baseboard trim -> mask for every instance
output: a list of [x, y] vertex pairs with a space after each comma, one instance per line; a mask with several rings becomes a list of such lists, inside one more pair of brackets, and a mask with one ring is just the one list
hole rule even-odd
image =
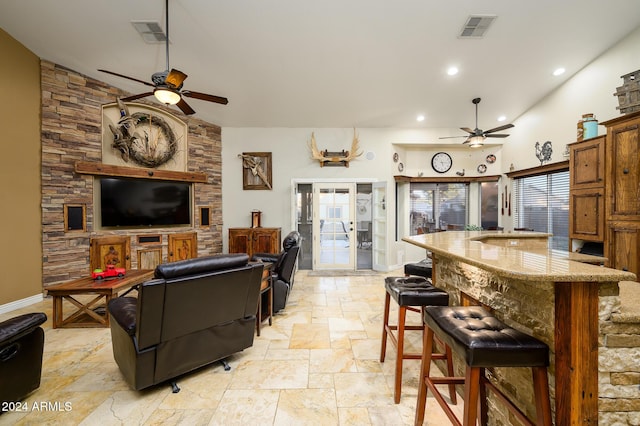
[[0, 306], [0, 314], [8, 313], [15, 310], [29, 306], [36, 303], [42, 302], [44, 299], [43, 294], [39, 294], [23, 299], [11, 302]]

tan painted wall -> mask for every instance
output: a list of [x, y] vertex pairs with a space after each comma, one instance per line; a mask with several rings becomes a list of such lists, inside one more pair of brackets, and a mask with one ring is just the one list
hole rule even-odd
[[41, 160], [40, 137], [40, 62], [38, 57], [0, 29], [0, 49], [3, 65], [0, 69], [0, 92], [3, 98], [0, 107], [0, 232], [2, 239], [0, 246], [0, 259], [2, 270], [0, 281], [0, 305], [30, 297], [42, 293], [42, 267], [40, 191], [40, 164]]

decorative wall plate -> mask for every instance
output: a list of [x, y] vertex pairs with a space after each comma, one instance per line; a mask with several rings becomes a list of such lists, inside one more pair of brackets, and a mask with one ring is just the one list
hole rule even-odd
[[394, 153], [393, 156], [393, 160], [394, 162], [398, 162], [399, 158], [399, 154], [398, 153]]
[[398, 164], [398, 170], [399, 172], [403, 172], [404, 168], [404, 166], [402, 162]]
[[486, 162], [489, 164], [493, 164], [496, 160], [496, 156], [492, 154], [491, 154], [486, 157]]
[[487, 170], [487, 166], [484, 164], [479, 164], [477, 168], [478, 173], [485, 173]]

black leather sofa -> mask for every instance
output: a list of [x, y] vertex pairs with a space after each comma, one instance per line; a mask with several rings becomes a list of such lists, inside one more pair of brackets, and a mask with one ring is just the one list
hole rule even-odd
[[283, 239], [283, 250], [280, 254], [260, 253], [254, 254], [252, 260], [257, 261], [261, 261], [273, 263], [272, 269], [273, 291], [273, 313], [276, 313], [284, 308], [294, 283], [295, 273], [298, 256], [300, 249], [301, 235], [296, 231], [292, 231]]
[[155, 271], [155, 278], [140, 285], [137, 298], [123, 297], [112, 299], [108, 306], [111, 317], [110, 324], [114, 357], [126, 381], [132, 389], [139, 390], [170, 380], [175, 392], [180, 391], [174, 381], [178, 376], [226, 357], [253, 345], [257, 306], [263, 269], [263, 265], [258, 263], [248, 263], [248, 254], [228, 254], [203, 257], [159, 265]]
[[40, 326], [48, 319], [45, 313], [29, 313], [12, 318], [0, 323], [0, 403], [20, 401], [40, 386], [44, 343], [44, 331]]

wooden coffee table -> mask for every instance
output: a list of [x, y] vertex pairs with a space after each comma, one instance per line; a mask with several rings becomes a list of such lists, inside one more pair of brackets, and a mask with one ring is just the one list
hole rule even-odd
[[[125, 277], [101, 280], [94, 280], [90, 277], [79, 279], [64, 283], [51, 286], [46, 288], [47, 293], [53, 297], [53, 328], [92, 327], [109, 327], [109, 315], [105, 305], [121, 291], [127, 290], [152, 278], [154, 270], [128, 270]], [[65, 299], [76, 307], [76, 311], [65, 318], [63, 312], [63, 303]], [[93, 295], [97, 295], [87, 302], [78, 301], [73, 295]], [[96, 312], [96, 308], [101, 308], [102, 304], [98, 305], [100, 301], [104, 301], [104, 313]]]

